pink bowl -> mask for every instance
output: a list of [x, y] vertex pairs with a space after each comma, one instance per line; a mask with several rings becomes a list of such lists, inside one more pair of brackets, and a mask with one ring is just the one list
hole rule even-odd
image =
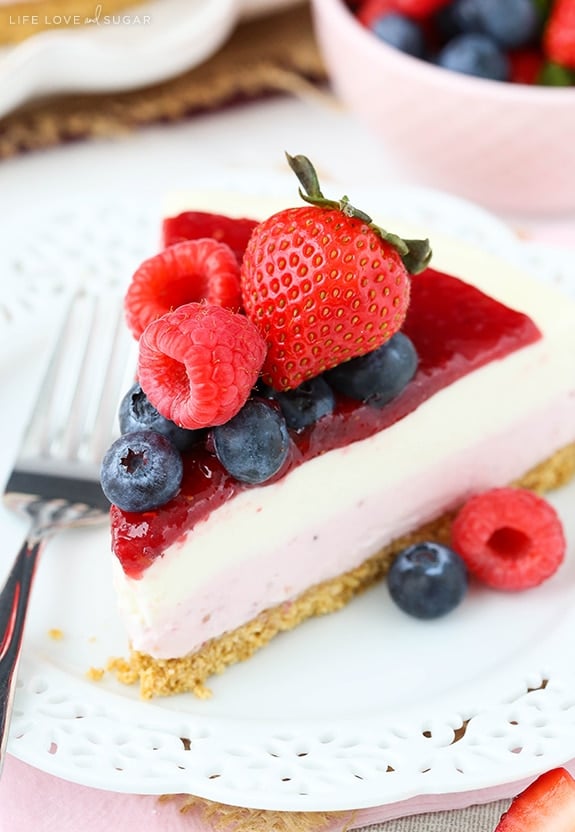
[[336, 93], [351, 111], [378, 135], [393, 158], [404, 165], [406, 172], [420, 183], [450, 191], [480, 203], [493, 210], [512, 213], [548, 214], [575, 210], [575, 88], [550, 88], [489, 81], [456, 73], [404, 54], [380, 41], [357, 21], [341, 0], [312, 0], [315, 28], [321, 52]]

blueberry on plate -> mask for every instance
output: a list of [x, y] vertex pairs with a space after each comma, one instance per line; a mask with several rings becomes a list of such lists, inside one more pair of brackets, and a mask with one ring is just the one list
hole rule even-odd
[[164, 417], [149, 401], [139, 383], [135, 383], [125, 395], [120, 404], [119, 411], [119, 422], [121, 434], [141, 430], [151, 430], [166, 435], [180, 451], [187, 450], [203, 436], [204, 432], [199, 430], [187, 430], [178, 426], [172, 421]]
[[380, 408], [396, 397], [413, 377], [417, 368], [418, 358], [414, 345], [409, 338], [402, 333], [397, 333], [379, 348], [363, 356], [349, 360], [328, 371], [324, 375], [329, 384], [338, 391], [354, 399], [368, 402]]
[[285, 419], [280, 410], [272, 403], [257, 399], [249, 399], [239, 412], [230, 420], [224, 424], [212, 429], [213, 446], [217, 457], [225, 469], [238, 480], [251, 484], [262, 483], [274, 476], [282, 467], [288, 456], [290, 440]]
[[443, 616], [457, 607], [466, 593], [468, 584], [466, 567], [460, 556], [450, 548], [433, 542], [423, 542], [411, 546], [399, 553], [390, 567], [387, 583], [391, 597], [398, 607], [411, 616], [421, 619], [433, 619]]
[[417, 57], [423, 57], [425, 50], [425, 41], [423, 32], [419, 25], [409, 18], [397, 13], [392, 12], [374, 19], [370, 27], [372, 32], [381, 40], [407, 54]]
[[473, 76], [496, 81], [505, 81], [509, 79], [510, 73], [509, 62], [506, 55], [490, 36], [478, 33], [458, 35], [448, 42], [439, 53], [437, 60], [438, 65], [446, 69]]
[[309, 426], [324, 416], [332, 413], [335, 406], [335, 399], [333, 391], [329, 385], [320, 375], [303, 383], [295, 389], [285, 392], [275, 392], [275, 398], [279, 404], [285, 418], [288, 427], [297, 431]]
[[139, 512], [151, 510], [163, 505], [175, 496], [179, 490], [183, 473], [183, 466], [180, 454], [171, 441], [165, 435], [149, 430], [125, 433], [112, 444], [104, 456], [100, 474], [102, 489], [109, 501], [124, 511]]

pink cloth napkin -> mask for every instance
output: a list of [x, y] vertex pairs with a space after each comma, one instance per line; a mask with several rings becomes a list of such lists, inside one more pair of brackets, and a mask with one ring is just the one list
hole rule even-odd
[[[156, 796], [127, 795], [105, 792], [67, 782], [35, 769], [9, 756], [0, 783], [0, 832], [79, 832], [110, 832], [115, 829], [124, 832], [190, 832], [213, 832], [212, 824], [204, 820], [197, 809], [182, 815], [179, 801], [160, 802]], [[353, 815], [353, 828], [420, 811], [433, 811], [445, 807], [445, 798], [431, 796], [422, 800], [364, 810]], [[517, 224], [518, 233], [528, 238], [552, 245], [575, 246], [575, 217], [567, 220]], [[522, 783], [472, 794], [462, 794], [451, 800], [450, 806], [455, 807], [502, 798], [518, 792], [526, 784]], [[331, 832], [343, 827], [340, 819], [327, 828], [323, 827], [324, 832]]]
[[0, 832], [80, 832], [112, 832], [118, 830], [125, 832], [170, 830], [176, 832], [192, 829], [203, 832], [204, 827], [191, 824], [189, 818], [180, 814], [175, 803], [160, 804], [157, 797], [125, 795], [105, 792], [70, 783], [40, 771], [8, 756], [0, 784]]
[[[200, 808], [181, 813], [183, 801], [180, 797], [165, 802], [155, 796], [117, 794], [70, 783], [33, 768], [8, 755], [0, 783], [0, 832], [113, 832], [203, 832], [214, 832], [214, 826], [203, 814]], [[493, 802], [519, 793], [528, 781], [474, 792], [465, 792], [450, 796], [431, 795], [402, 802], [348, 813], [338, 813], [327, 826], [323, 819], [318, 824], [318, 832], [342, 832], [342, 828], [355, 829], [391, 819], [427, 812], [436, 812], [448, 808], [455, 810], [476, 804], [490, 804], [493, 808], [486, 816], [487, 829], [493, 828], [503, 808]]]

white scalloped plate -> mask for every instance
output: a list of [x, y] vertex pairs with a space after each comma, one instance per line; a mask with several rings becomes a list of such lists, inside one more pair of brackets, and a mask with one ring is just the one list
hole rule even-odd
[[[186, 695], [144, 703], [135, 691], [106, 676], [98, 683], [88, 681], [85, 671], [127, 651], [111, 588], [108, 532], [104, 529], [70, 532], [54, 541], [40, 566], [21, 663], [9, 751], [20, 759], [62, 778], [99, 788], [136, 793], [191, 793], [231, 804], [283, 810], [332, 810], [385, 805], [434, 794], [445, 809], [461, 795], [511, 784], [575, 757], [575, 518], [575, 485], [552, 498], [566, 522], [570, 556], [558, 575], [529, 594], [507, 595], [474, 588], [461, 607], [444, 620], [425, 624], [405, 617], [390, 602], [382, 584], [339, 613], [309, 622], [213, 681], [214, 698], [204, 703]], [[39, 370], [39, 360], [50, 327], [39, 325], [61, 306], [61, 295], [78, 279], [100, 284], [104, 292], [126, 280], [136, 262], [156, 248], [159, 212], [138, 201], [122, 204], [101, 193], [82, 206], [38, 206], [25, 227], [4, 227], [6, 261], [0, 282], [4, 292], [1, 347], [11, 343], [11, 360], [0, 367], [3, 389], [12, 391], [0, 412], [4, 448], [14, 448]], [[382, 193], [362, 189], [357, 202], [367, 209], [377, 203], [383, 212], [478, 242], [515, 260], [540, 261], [541, 277], [575, 287], [560, 252], [516, 244], [511, 233], [493, 217], [459, 199], [415, 188]], [[20, 521], [3, 511], [0, 516], [5, 556], [16, 548], [23, 534]], [[263, 195], [293, 190], [292, 183], [261, 178], [255, 185]], [[254, 188], [254, 176], [221, 181], [222, 190]], [[53, 641], [47, 632], [52, 628], [63, 630], [63, 640]], [[0, 476], [8, 473], [9, 453], [0, 461]]]
[[[0, 47], [0, 118], [33, 97], [74, 92], [99, 92], [131, 89], [165, 80], [194, 67], [212, 55], [224, 42], [238, 21], [245, 17], [271, 12], [301, 0], [149, 0], [135, 4], [116, 15], [98, 14], [98, 0], [94, 0], [94, 13], [89, 22], [66, 28], [54, 25], [13, 46]], [[15, 15], [13, 25], [19, 25]]]

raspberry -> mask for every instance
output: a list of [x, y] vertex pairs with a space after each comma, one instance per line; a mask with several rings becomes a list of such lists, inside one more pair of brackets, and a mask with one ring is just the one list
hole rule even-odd
[[537, 586], [553, 574], [564, 559], [566, 544], [561, 522], [553, 507], [543, 498], [528, 490], [509, 488], [499, 488], [487, 491], [470, 499], [457, 515], [452, 528], [452, 545], [465, 561], [470, 572], [489, 586], [503, 590], [519, 590]]
[[165, 247], [187, 240], [210, 238], [226, 244], [233, 250], [239, 263], [241, 261], [249, 238], [258, 221], [247, 218], [234, 218], [208, 212], [192, 211], [187, 211], [175, 216], [164, 219], [162, 227], [163, 243]]
[[127, 323], [135, 338], [139, 338], [148, 324], [171, 310], [188, 303], [206, 300], [212, 304], [237, 310], [241, 309], [241, 296], [239, 280], [239, 265], [233, 252], [226, 244], [207, 238], [174, 244], [142, 263], [135, 273], [125, 297], [125, 309]]
[[246, 401], [256, 381], [265, 357], [266, 345], [255, 326], [244, 316], [222, 307], [197, 303], [186, 304], [150, 323], [140, 339], [138, 370], [139, 381], [149, 401], [161, 414], [181, 427], [193, 430], [225, 423], [237, 413]]

